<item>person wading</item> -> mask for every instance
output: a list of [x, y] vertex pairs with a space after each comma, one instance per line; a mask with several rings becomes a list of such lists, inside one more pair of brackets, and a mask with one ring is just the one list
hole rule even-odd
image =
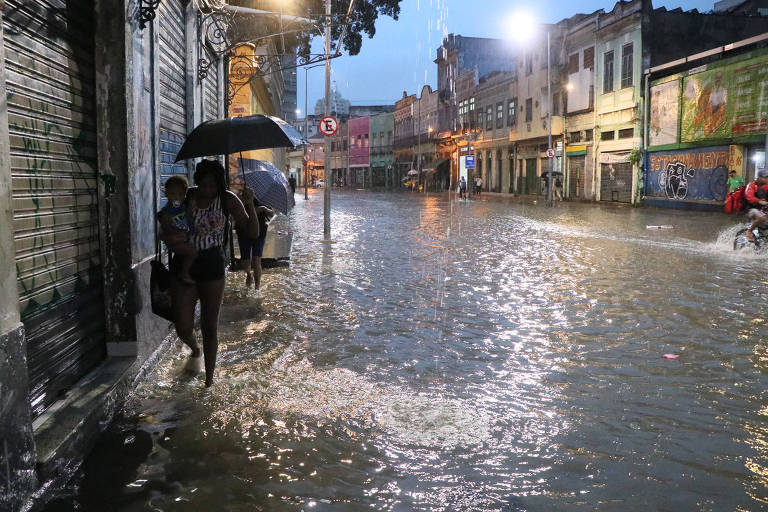
[[[224, 249], [228, 228], [227, 217], [231, 215], [240, 231], [253, 238], [259, 238], [258, 218], [254, 209], [253, 192], [247, 188], [243, 191], [245, 205], [231, 192], [226, 189], [224, 167], [217, 161], [205, 160], [198, 164], [194, 176], [195, 188], [190, 188], [187, 194], [188, 215], [193, 224], [193, 232], [188, 241], [198, 251], [189, 271], [194, 285], [185, 284], [179, 277], [181, 259], [172, 256], [169, 267], [172, 275], [171, 285], [176, 333], [192, 352], [184, 370], [198, 374], [204, 361], [206, 387], [210, 387], [213, 382], [218, 347], [217, 328], [219, 313], [223, 298], [225, 269]], [[196, 340], [193, 331], [195, 306], [199, 298], [201, 309], [202, 350]], [[167, 243], [180, 242], [176, 238], [183, 235], [170, 233], [162, 237]]]
[[[259, 236], [255, 239], [238, 229], [238, 243], [241, 255], [241, 270], [245, 271], [247, 276], [246, 281], [246, 287], [254, 286], [254, 297], [260, 298], [260, 286], [262, 273], [261, 260], [263, 253], [268, 227], [268, 222], [275, 214], [274, 210], [266, 206], [261, 204], [255, 198], [251, 201], [254, 205], [254, 210], [258, 216], [259, 230]], [[247, 199], [242, 197], [243, 203], [247, 205]]]

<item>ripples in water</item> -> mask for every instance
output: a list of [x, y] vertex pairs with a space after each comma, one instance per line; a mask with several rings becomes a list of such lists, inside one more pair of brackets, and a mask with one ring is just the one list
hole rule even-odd
[[[761, 305], [765, 303], [764, 256], [732, 252], [733, 220], [722, 215], [573, 204], [551, 209], [524, 202], [501, 200], [449, 203], [444, 196], [344, 193], [334, 196], [333, 244], [321, 243], [322, 203], [318, 195], [300, 204], [282, 226], [295, 232], [292, 268], [271, 270], [265, 275], [263, 301], [255, 302], [245, 294], [241, 276], [230, 276], [221, 325], [220, 367], [216, 387], [206, 392], [199, 381], [179, 378], [184, 355], [173, 350], [136, 392], [125, 416], [109, 430], [77, 481], [80, 491], [59, 503], [88, 510], [242, 510], [369, 510], [491, 511], [596, 509], [603, 510], [748, 510], [766, 507], [765, 389], [767, 361]], [[645, 225], [674, 225], [672, 230], [648, 231]], [[676, 361], [661, 358], [664, 353], [678, 353]]]

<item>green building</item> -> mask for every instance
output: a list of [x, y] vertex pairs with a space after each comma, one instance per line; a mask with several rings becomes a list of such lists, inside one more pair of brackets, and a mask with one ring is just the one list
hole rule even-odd
[[370, 133], [371, 133], [370, 148], [371, 183], [373, 187], [383, 187], [390, 188], [394, 187], [393, 158], [394, 126], [394, 113], [383, 113], [371, 116]]

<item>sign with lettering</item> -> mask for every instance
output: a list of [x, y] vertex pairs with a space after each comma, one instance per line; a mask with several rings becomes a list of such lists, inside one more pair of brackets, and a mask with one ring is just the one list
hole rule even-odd
[[727, 184], [728, 170], [731, 159], [729, 146], [671, 151], [650, 153], [648, 157], [647, 190], [646, 196], [676, 200], [715, 201], [723, 201], [727, 192]]
[[319, 125], [319, 131], [326, 136], [332, 136], [337, 132], [338, 128], [338, 121], [334, 117], [330, 116], [325, 116], [320, 120]]

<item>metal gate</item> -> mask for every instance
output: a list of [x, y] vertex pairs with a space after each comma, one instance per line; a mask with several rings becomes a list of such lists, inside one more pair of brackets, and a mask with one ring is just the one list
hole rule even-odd
[[580, 198], [584, 197], [584, 178], [585, 156], [568, 157], [568, 174], [569, 196], [571, 198]]
[[519, 177], [520, 181], [519, 186], [519, 193], [524, 195], [528, 194], [533, 195], [539, 195], [539, 180], [536, 174], [536, 158], [523, 159], [524, 165], [524, 173], [522, 169]]
[[601, 193], [600, 197], [601, 201], [623, 202], [627, 203], [631, 202], [632, 172], [632, 166], [629, 162], [619, 163], [601, 164]]
[[154, 26], [158, 28], [159, 42], [159, 120], [160, 166], [161, 181], [164, 183], [169, 176], [176, 174], [187, 175], [187, 168], [184, 162], [174, 163], [175, 158], [186, 136], [186, 59], [185, 9], [183, 0], [164, 0], [160, 4]]
[[221, 117], [219, 113], [219, 84], [220, 86], [218, 60], [214, 53], [205, 47], [205, 57], [209, 63], [208, 74], [204, 81], [204, 120], [217, 119]]
[[105, 356], [103, 291], [99, 241], [94, 64], [94, 35], [90, 2], [74, 2], [82, 5], [61, 10], [49, 3], [8, 0], [3, 19], [13, 203], [15, 252], [21, 315], [26, 335], [32, 414], [37, 417]]

